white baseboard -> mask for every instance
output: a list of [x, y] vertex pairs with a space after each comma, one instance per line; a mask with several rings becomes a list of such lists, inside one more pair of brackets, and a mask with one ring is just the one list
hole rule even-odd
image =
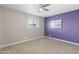
[[45, 36], [38, 36], [40, 37], [31, 38], [33, 39], [24, 40], [16, 42], [15, 42], [8, 44], [0, 46], [0, 49], [4, 48], [5, 47], [6, 47], [17, 44], [29, 41], [37, 39], [44, 37]]
[[79, 44], [77, 43], [64, 40], [56, 38], [45, 36], [47, 38], [57, 40], [63, 42], [70, 43], [71, 44], [78, 45], [79, 47]]
[[17, 44], [29, 41], [37, 39], [44, 37], [51, 39], [53, 39], [59, 41], [68, 43], [72, 44], [77, 45], [79, 46], [79, 44], [77, 43], [72, 42], [60, 39], [51, 37], [45, 36], [38, 36], [40, 37], [31, 38], [33, 39], [24, 40], [16, 42], [15, 42], [8, 44], [0, 46], [0, 49], [4, 48], [5, 47], [6, 47]]

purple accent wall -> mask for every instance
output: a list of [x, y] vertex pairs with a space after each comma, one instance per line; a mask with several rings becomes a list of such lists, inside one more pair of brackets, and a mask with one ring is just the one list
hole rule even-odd
[[[47, 36], [51, 35], [51, 37], [58, 38], [64, 40], [71, 41], [72, 42], [79, 43], [79, 10], [75, 10], [77, 11], [73, 11], [61, 14], [53, 16], [49, 17], [46, 17], [45, 20], [45, 36]], [[57, 20], [55, 19], [62, 19], [63, 21], [63, 28], [56, 29], [54, 28], [50, 28], [50, 26], [49, 25], [52, 20]], [[55, 17], [57, 16], [57, 18]]]

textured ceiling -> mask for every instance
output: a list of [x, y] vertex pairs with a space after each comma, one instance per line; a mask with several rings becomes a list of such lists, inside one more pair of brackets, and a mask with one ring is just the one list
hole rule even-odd
[[48, 11], [43, 11], [39, 13], [38, 10], [40, 5], [38, 4], [3, 4], [2, 6], [16, 10], [27, 13], [32, 14], [38, 16], [47, 17], [59, 14], [71, 11], [79, 9], [79, 4], [49, 4], [51, 5], [46, 8], [50, 10], [47, 12]]

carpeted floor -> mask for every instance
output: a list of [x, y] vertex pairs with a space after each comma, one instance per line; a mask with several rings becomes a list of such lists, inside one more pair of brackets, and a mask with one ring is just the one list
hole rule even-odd
[[9, 53], [13, 54], [11, 53], [18, 54], [24, 54], [22, 53], [27, 54], [53, 54], [51, 53], [56, 54], [73, 54], [71, 53], [75, 54], [73, 53], [79, 53], [79, 46], [74, 45], [62, 42], [51, 39], [45, 38], [41, 38], [39, 39], [33, 40], [26, 42], [14, 45], [7, 47], [4, 48], [0, 50], [0, 53], [6, 54], [4, 53], [8, 54], [6, 53], [10, 54]]

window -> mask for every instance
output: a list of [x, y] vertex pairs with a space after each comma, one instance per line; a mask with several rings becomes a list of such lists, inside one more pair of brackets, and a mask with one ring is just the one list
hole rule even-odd
[[39, 18], [35, 16], [28, 16], [28, 27], [31, 28], [35, 27], [38, 28], [39, 26]]
[[50, 27], [53, 28], [61, 28], [62, 26], [62, 20], [54, 20], [50, 22]]

